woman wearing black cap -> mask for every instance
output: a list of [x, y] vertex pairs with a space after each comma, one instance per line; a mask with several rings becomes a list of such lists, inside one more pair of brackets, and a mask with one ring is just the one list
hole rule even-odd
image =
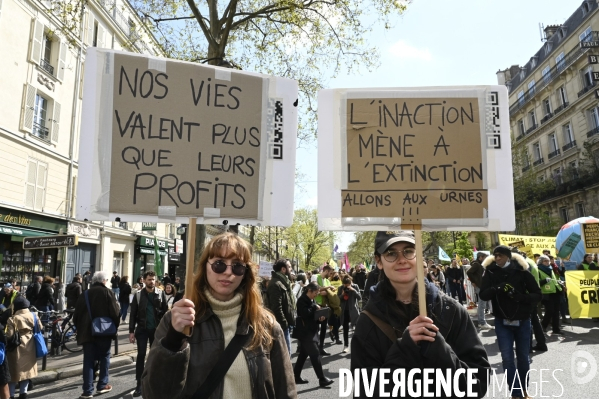
[[[530, 368], [529, 361], [529, 354], [531, 330], [531, 323], [530, 316], [534, 306], [541, 298], [541, 291], [533, 275], [528, 272], [529, 265], [523, 257], [514, 253], [507, 246], [501, 245], [494, 249], [493, 255], [486, 258], [482, 265], [486, 269], [482, 281], [480, 296], [481, 300], [491, 300], [493, 305], [494, 322], [498, 345], [501, 353], [503, 367], [507, 375], [507, 379], [511, 390], [512, 398], [530, 398], [526, 392], [528, 381], [527, 374]], [[514, 357], [514, 342], [516, 347], [516, 353], [517, 363]], [[520, 387], [520, 380], [525, 385]], [[515, 378], [516, 372], [519, 378]]]
[[[456, 376], [460, 390], [471, 389], [479, 399], [485, 395], [487, 388], [487, 372], [490, 368], [486, 352], [464, 307], [438, 290], [436, 286], [425, 279], [427, 315], [418, 315], [417, 262], [414, 233], [410, 231], [389, 232], [379, 231], [375, 240], [375, 260], [381, 275], [379, 282], [371, 291], [370, 300], [358, 319], [351, 345], [351, 370], [366, 369], [368, 375], [372, 375], [373, 369], [405, 370], [406, 374], [413, 369], [428, 369], [450, 370], [451, 376]], [[428, 386], [428, 392], [436, 392], [438, 382], [433, 377]], [[362, 378], [360, 379], [360, 393], [354, 397], [367, 397]], [[468, 385], [465, 369], [472, 369], [473, 377]], [[373, 395], [368, 397], [379, 397], [379, 385], [376, 379]], [[458, 378], [456, 372], [463, 373]]]

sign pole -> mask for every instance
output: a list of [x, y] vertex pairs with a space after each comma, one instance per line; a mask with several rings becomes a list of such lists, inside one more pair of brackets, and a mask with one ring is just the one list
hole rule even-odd
[[[189, 294], [193, 284], [194, 274], [194, 269], [196, 233], [196, 226], [197, 218], [194, 217], [189, 219], [188, 232], [187, 230], [186, 263], [185, 292], [185, 298], [188, 299], [190, 298]], [[184, 329], [183, 333], [188, 336], [192, 335], [191, 334], [191, 327], [189, 326]]]
[[406, 225], [402, 224], [401, 228], [405, 230], [414, 230], [416, 256], [417, 276], [418, 298], [419, 310], [419, 314], [423, 316], [427, 316], [426, 303], [426, 291], [424, 279], [425, 279], [424, 271], [423, 266], [423, 251], [421, 229], [421, 225]]

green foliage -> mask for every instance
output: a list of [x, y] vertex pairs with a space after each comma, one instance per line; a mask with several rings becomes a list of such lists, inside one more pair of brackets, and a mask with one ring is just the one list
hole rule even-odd
[[473, 255], [473, 249], [471, 244], [468, 238], [470, 232], [463, 231], [456, 234], [456, 240], [455, 251], [461, 259], [466, 258], [471, 259]]
[[374, 261], [374, 244], [377, 231], [368, 231], [366, 232], [354, 232], [354, 241], [349, 245], [348, 252], [348, 256], [353, 263], [365, 263], [367, 260], [371, 265]]
[[209, 0], [200, 2], [195, 0], [131, 0], [132, 6], [146, 22], [168, 57], [193, 61], [207, 62], [218, 65], [225, 59], [232, 65], [243, 69], [299, 80], [300, 104], [298, 138], [309, 142], [315, 135], [316, 92], [325, 86], [327, 79], [335, 77], [342, 71], [348, 73], [360, 68], [371, 70], [377, 66], [379, 57], [375, 45], [365, 40], [374, 27], [389, 28], [405, 10], [409, 1], [387, 0], [235, 0], [226, 1]]
[[438, 257], [438, 247], [441, 246], [448, 254], [452, 253], [447, 251], [446, 247], [452, 242], [452, 233], [448, 231], [427, 232], [423, 231], [422, 233], [423, 251], [425, 255], [430, 258]]
[[477, 245], [476, 246], [478, 250], [486, 250], [487, 248], [487, 237], [484, 233], [480, 232], [476, 232], [478, 233], [475, 233], [475, 237]]

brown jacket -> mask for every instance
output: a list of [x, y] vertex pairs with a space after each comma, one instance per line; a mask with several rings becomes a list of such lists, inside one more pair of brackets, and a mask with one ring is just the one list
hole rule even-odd
[[[171, 327], [171, 314], [169, 310], [162, 319], [155, 333], [155, 339], [148, 356], [142, 378], [142, 389], [145, 399], [172, 398], [182, 399], [191, 398], [200, 387], [224, 351], [224, 336], [220, 320], [209, 308], [205, 315], [195, 323], [191, 337], [184, 341], [181, 350], [174, 352], [164, 347], [161, 342]], [[261, 348], [256, 351], [242, 349], [248, 365], [252, 386], [252, 393], [246, 399], [296, 399], [297, 395], [291, 361], [281, 327], [276, 321], [272, 329], [273, 340], [273, 348]], [[245, 320], [239, 320], [237, 334], [250, 334], [250, 328]], [[223, 382], [208, 399], [223, 399]]]
[[[37, 363], [35, 342], [32, 338], [33, 334], [34, 321], [33, 314], [27, 309], [22, 309], [15, 312], [13, 316], [8, 319], [6, 336], [8, 340], [13, 335], [16, 328], [19, 331], [21, 339], [21, 345], [14, 350], [6, 353], [12, 382], [17, 382], [29, 379], [37, 376]], [[39, 330], [42, 331], [42, 324], [36, 315]]]

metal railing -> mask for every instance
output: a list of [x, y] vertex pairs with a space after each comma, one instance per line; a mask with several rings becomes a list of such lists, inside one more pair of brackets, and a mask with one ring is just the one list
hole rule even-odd
[[599, 134], [599, 127], [595, 127], [595, 128], [587, 132], [587, 138], [590, 138], [595, 135]]
[[[563, 59], [550, 70], [539, 83], [540, 88], [534, 87], [525, 92], [523, 96], [517, 99], [515, 103], [511, 105], [509, 110], [510, 114], [513, 114], [525, 106], [536, 94], [538, 92], [542, 90], [546, 87], [553, 81], [558, 78], [558, 76], [577, 60], [590, 49], [588, 48], [581, 48], [578, 45], [565, 55]], [[581, 41], [586, 41], [591, 40], [594, 33], [595, 35], [599, 32], [593, 31], [584, 37]]]
[[554, 110], [554, 115], [557, 114], [569, 106], [569, 104], [570, 103], [566, 102], [564, 103]]
[[552, 118], [554, 115], [553, 113], [549, 113], [545, 115], [541, 120], [541, 124], [543, 124]]
[[559, 155], [560, 155], [560, 151], [561, 150], [557, 149], [556, 150], [548, 154], [548, 159], [551, 159]]
[[516, 137], [516, 141], [518, 141], [522, 139], [526, 136], [526, 133], [524, 133], [520, 134], [520, 135]]
[[525, 134], [527, 135], [531, 133], [533, 131], [539, 126], [536, 123], [534, 124], [530, 127], [527, 129]]
[[544, 158], [540, 158], [538, 159], [533, 162], [533, 166], [536, 166], [544, 163]]
[[31, 133], [32, 135], [37, 137], [45, 141], [49, 141], [49, 130], [47, 127], [43, 126], [36, 122], [33, 122], [33, 125]]
[[528, 166], [524, 166], [522, 169], [522, 173], [524, 173], [529, 170], [530, 170], [531, 166], [532, 165], [526, 165]]
[[568, 143], [562, 147], [562, 151], [565, 152], [570, 149], [576, 147], [576, 140], [574, 140], [569, 143]]
[[578, 96], [579, 98], [585, 94], [589, 91], [594, 87], [596, 86], [596, 83], [593, 81], [594, 82], [590, 82], [590, 84], [586, 85], [582, 90], [578, 92]]
[[51, 75], [54, 75], [54, 68], [47, 59], [42, 59], [40, 62], [40, 67]]

